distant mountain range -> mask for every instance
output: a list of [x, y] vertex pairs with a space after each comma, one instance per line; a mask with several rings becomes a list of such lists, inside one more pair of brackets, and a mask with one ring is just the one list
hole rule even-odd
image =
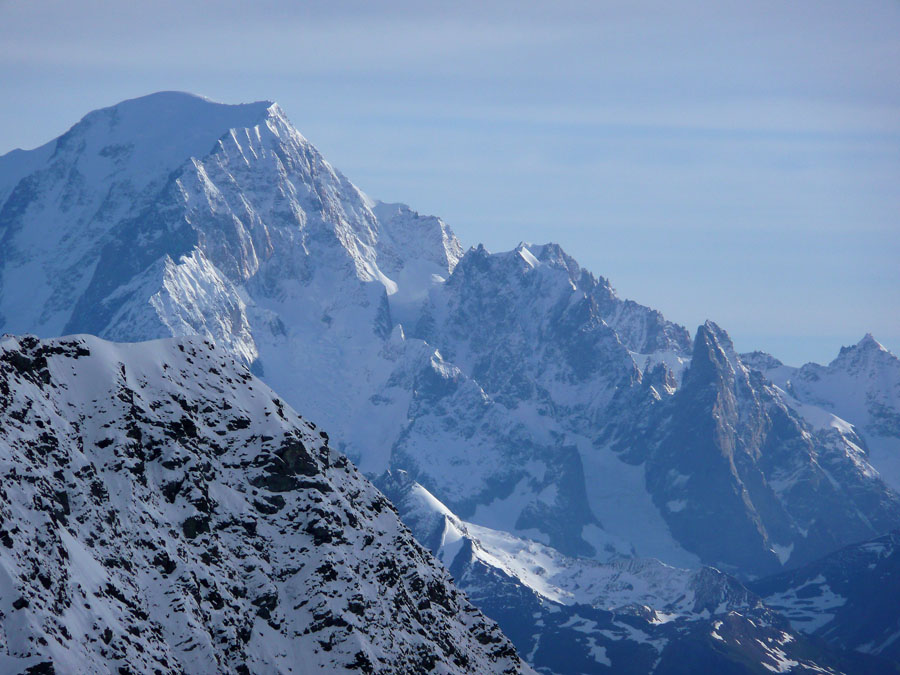
[[[737, 354], [725, 330], [709, 321], [692, 333], [649, 308], [617, 296], [608, 280], [590, 274], [556, 245], [521, 244], [505, 254], [464, 248], [441, 219], [370, 199], [331, 166], [271, 102], [226, 106], [185, 94], [166, 91], [93, 112], [51, 144], [0, 157], [0, 332], [48, 337], [85, 332], [122, 343], [198, 334], [251, 369], [294, 408], [329, 432], [331, 444], [382, 486], [422, 544], [438, 555], [467, 593], [510, 634], [523, 656], [546, 672], [677, 672], [677, 664], [744, 672], [807, 667], [854, 671], [896, 659], [879, 626], [871, 628], [873, 642], [811, 635], [765, 594], [749, 591], [764, 577], [809, 565], [849, 545], [883, 536], [900, 526], [900, 360], [868, 336], [826, 366], [787, 367], [764, 353]], [[460, 535], [449, 543], [435, 537], [435, 523], [453, 523]], [[402, 505], [423, 498], [432, 515]], [[763, 647], [735, 647], [751, 633]], [[542, 577], [550, 568], [569, 570], [554, 581]]]

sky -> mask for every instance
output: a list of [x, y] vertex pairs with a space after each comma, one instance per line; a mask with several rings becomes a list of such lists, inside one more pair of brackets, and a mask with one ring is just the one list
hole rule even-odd
[[609, 279], [620, 295], [651, 306], [691, 329], [710, 318], [729, 331], [739, 351], [762, 349], [793, 365], [831, 361], [841, 346], [855, 343], [867, 332], [900, 355], [900, 2], [894, 0], [711, 1], [407, 2], [115, 2], [0, 0], [0, 153], [39, 145], [62, 133], [88, 111], [158, 90], [185, 90], [229, 103], [277, 100], [295, 125], [329, 160], [372, 198], [409, 203], [415, 210], [441, 216], [467, 246], [483, 243], [492, 251], [509, 250], [522, 241], [559, 243], [586, 268]]

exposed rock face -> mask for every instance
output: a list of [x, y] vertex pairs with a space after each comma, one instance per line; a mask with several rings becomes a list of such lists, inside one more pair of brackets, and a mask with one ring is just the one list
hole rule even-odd
[[860, 445], [866, 452], [867, 458], [894, 490], [900, 490], [900, 360], [875, 340], [871, 334], [867, 334], [858, 344], [842, 348], [838, 356], [827, 367], [810, 362], [799, 368], [787, 366], [770, 356], [760, 352], [748, 355], [754, 366], [784, 390], [800, 414], [806, 415], [813, 425], [841, 430], [850, 423], [865, 442]]
[[198, 337], [119, 346], [89, 336], [52, 340], [4, 337], [0, 343], [0, 466], [0, 633], [4, 671], [17, 672], [39, 666], [59, 672], [187, 672], [196, 673], [381, 672], [528, 672], [503, 634], [454, 587], [446, 571], [414, 540], [389, 503], [343, 456], [329, 448], [326, 434], [304, 420], [229, 355]]
[[644, 460], [648, 488], [676, 538], [709, 562], [737, 572], [776, 570], [783, 563], [795, 564], [822, 556], [844, 542], [892, 529], [900, 507], [900, 502], [870, 466], [859, 446], [863, 443], [852, 430], [815, 429], [788, 405], [777, 389], [757, 372], [743, 365], [725, 332], [709, 321], [698, 329], [690, 365], [684, 372], [682, 386], [648, 412], [652, 421], [641, 428], [616, 422], [616, 443], [635, 460]]

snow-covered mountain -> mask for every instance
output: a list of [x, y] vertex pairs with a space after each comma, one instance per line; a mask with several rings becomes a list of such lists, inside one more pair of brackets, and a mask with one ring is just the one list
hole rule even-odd
[[848, 422], [864, 437], [868, 460], [895, 490], [900, 490], [900, 359], [877, 342], [871, 334], [867, 334], [858, 344], [841, 348], [838, 356], [826, 367], [811, 362], [797, 369], [783, 364], [769, 355], [759, 352], [748, 355], [750, 361], [772, 381], [788, 393], [788, 399], [801, 414], [807, 417], [817, 426], [839, 429], [846, 428]]
[[[242, 358], [286, 399], [332, 432], [336, 444], [372, 476], [390, 467], [430, 467], [419, 478], [465, 516], [484, 506], [500, 520], [488, 523], [539, 535], [568, 551], [590, 553], [606, 546], [584, 494], [584, 480], [578, 448], [536, 428], [535, 421], [495, 401], [472, 374], [445, 360], [432, 344], [405, 336], [399, 317], [415, 328], [432, 288], [443, 284], [461, 257], [461, 246], [438, 218], [421, 217], [404, 206], [375, 203], [337, 173], [289, 123], [276, 105], [224, 106], [182, 94], [163, 92], [89, 114], [54, 144], [3, 158], [6, 200], [0, 208], [0, 330], [46, 336], [82, 331], [125, 342], [200, 333]], [[655, 313], [619, 302], [607, 291], [602, 299], [639, 341], [652, 343]], [[613, 359], [628, 371], [618, 380], [637, 378], [628, 354], [618, 348]], [[181, 159], [172, 148], [179, 126], [186, 127], [190, 139], [205, 137], [180, 146]], [[587, 387], [609, 392], [611, 384], [600, 382]]]
[[[605, 557], [624, 538], [640, 553], [685, 566], [706, 562], [751, 575], [802, 562], [900, 524], [898, 501], [872, 471], [855, 435], [816, 430], [783, 402], [784, 395], [745, 368], [721, 328], [702, 326], [692, 345], [687, 331], [648, 308], [617, 298], [606, 280], [593, 277], [556, 246], [521, 245], [510, 253], [492, 254], [479, 247], [465, 252], [444, 222], [400, 206], [373, 202], [330, 166], [273, 103], [226, 106], [179, 93], [160, 93], [91, 113], [55, 142], [29, 152], [8, 154], [0, 163], [5, 200], [0, 208], [0, 330], [47, 335], [81, 331], [124, 342], [198, 333], [215, 341], [253, 367], [276, 391], [331, 432], [338, 447], [372, 477], [389, 468], [405, 469], [459, 515], [475, 523], [541, 540], [569, 554]], [[840, 475], [839, 488], [826, 476]]]
[[788, 617], [795, 629], [818, 636], [839, 647], [852, 649], [886, 658], [900, 664], [900, 542], [900, 530], [867, 542], [847, 547], [801, 568], [755, 582], [752, 588], [765, 597], [766, 602]]
[[880, 362], [852, 369], [861, 392], [877, 391], [877, 425], [831, 413], [821, 392], [780, 379], [784, 369], [763, 355], [737, 355], [725, 330], [709, 322], [693, 335], [650, 308], [617, 297], [608, 280], [591, 275], [557, 246], [522, 244], [509, 252], [491, 253], [479, 246], [466, 251], [441, 219], [370, 199], [331, 166], [271, 102], [228, 106], [168, 91], [93, 112], [53, 143], [0, 157], [0, 331], [52, 336], [81, 331], [124, 342], [197, 334], [211, 340], [247, 365], [287, 401], [331, 434], [332, 443], [370, 477], [401, 469], [464, 522], [603, 563], [627, 553], [690, 569], [712, 564], [745, 580], [797, 565], [900, 526], [899, 468], [878, 459], [873, 432], [889, 440], [897, 402]]
[[590, 672], [642, 673], [697, 672], [862, 672], [890, 666], [884, 661], [848, 652], [842, 643], [833, 649], [807, 637], [735, 579], [709, 566], [694, 570], [679, 569], [652, 559], [622, 557], [606, 562], [568, 557], [542, 544], [462, 521], [404, 472], [388, 472], [376, 481], [420, 542], [425, 543], [450, 570], [458, 586], [500, 626], [538, 671], [562, 675]]
[[[860, 447], [862, 441], [852, 430], [818, 429], [796, 413], [776, 387], [742, 363], [726, 333], [709, 321], [698, 329], [689, 367], [684, 370], [681, 387], [635, 423], [613, 425], [612, 442], [632, 457], [645, 459], [647, 487], [677, 538], [706, 561], [741, 574], [809, 561], [840, 547], [840, 542], [855, 541], [868, 532], [874, 535], [891, 530], [896, 519], [900, 502], [868, 462]], [[619, 419], [627, 419], [627, 408]]]
[[[607, 287], [579, 267], [556, 246], [522, 246], [512, 252], [491, 255], [479, 247], [464, 255], [446, 283], [433, 288], [415, 333], [477, 381], [484, 391], [546, 446], [577, 447], [581, 466], [571, 468], [557, 484], [569, 502], [562, 510], [572, 515], [572, 504], [583, 504], [607, 532], [633, 542], [638, 552], [678, 564], [710, 563], [747, 576], [814, 559], [847, 542], [889, 531], [900, 518], [900, 501], [867, 462], [856, 434], [815, 429], [786, 403], [781, 392], [742, 363], [725, 331], [710, 322], [699, 328], [692, 349], [685, 348], [686, 333], [645, 308], [643, 321], [657, 325], [653, 330], [631, 331], [623, 339], [606, 321], [598, 297], [606, 297]], [[475, 511], [472, 521], [507, 531], [529, 527], [550, 533], [559, 504], [547, 499], [544, 504], [521, 511], [515, 523]], [[429, 455], [419, 465], [414, 456], [404, 463], [421, 483], [445, 500], [431, 469], [449, 462]], [[472, 512], [451, 501], [447, 505], [466, 519]], [[600, 539], [586, 534], [581, 535], [601, 553]], [[416, 436], [415, 447], [420, 457], [425, 444]], [[585, 553], [571, 545], [564, 552]], [[594, 525], [585, 517], [576, 526]], [[648, 344], [646, 334], [656, 335], [656, 341]]]
[[390, 503], [341, 455], [329, 448], [326, 434], [302, 418], [228, 354], [200, 337], [121, 346], [87, 336], [44, 341], [6, 336], [0, 342], [0, 610], [0, 671], [23, 672], [242, 673], [379, 672], [528, 672], [503, 634], [455, 588], [446, 572], [399, 521]]

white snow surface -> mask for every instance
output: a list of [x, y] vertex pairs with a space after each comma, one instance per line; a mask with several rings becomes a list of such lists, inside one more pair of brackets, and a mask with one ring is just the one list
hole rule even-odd
[[697, 570], [675, 568], [652, 558], [635, 558], [628, 556], [623, 544], [623, 552], [604, 562], [566, 556], [551, 547], [501, 531], [477, 525], [461, 520], [421, 485], [414, 483], [409, 487], [398, 506], [403, 517], [417, 533], [438, 523], [442, 532], [436, 553], [445, 565], [452, 567], [462, 548], [461, 540], [466, 539], [470, 542], [472, 555], [475, 559], [512, 577], [542, 597], [562, 605], [580, 604], [611, 611], [631, 606], [647, 607], [655, 611], [662, 621], [699, 615], [698, 594], [704, 585], [705, 574]]
[[786, 616], [795, 628], [811, 634], [834, 619], [834, 610], [846, 604], [846, 599], [832, 591], [824, 576], [820, 575], [795, 588], [791, 588], [783, 593], [774, 594], [766, 597], [766, 603]]

